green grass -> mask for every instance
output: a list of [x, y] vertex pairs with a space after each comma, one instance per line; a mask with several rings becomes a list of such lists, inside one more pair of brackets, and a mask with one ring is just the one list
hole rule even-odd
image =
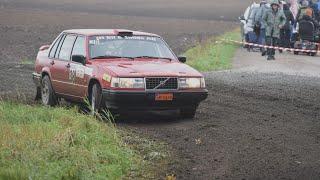
[[100, 122], [90, 116], [79, 114], [76, 109], [52, 108], [24, 105], [0, 101], [0, 179], [120, 179], [126, 176], [135, 165], [135, 158], [139, 156], [132, 150], [124, 145], [118, 135], [115, 128], [109, 124]]
[[165, 175], [168, 164], [169, 155], [167, 145], [162, 143], [145, 138], [125, 128], [120, 129], [110, 122], [102, 122], [91, 116], [80, 114], [77, 108], [72, 108], [68, 109], [61, 107], [52, 108], [35, 105], [26, 105], [16, 102], [12, 102], [0, 101], [0, 180], [5, 179], [96, 179], [155, 179]]
[[221, 40], [225, 39], [240, 40], [240, 34], [239, 30], [233, 30], [235, 31], [228, 32], [216, 38], [211, 38], [206, 42], [202, 44], [198, 44], [198, 45], [190, 49], [185, 52], [185, 56], [187, 57], [187, 64], [193, 67], [202, 72], [216, 70], [230, 69], [232, 66], [232, 59], [236, 51], [239, 46], [234, 44], [227, 43], [223, 43]]

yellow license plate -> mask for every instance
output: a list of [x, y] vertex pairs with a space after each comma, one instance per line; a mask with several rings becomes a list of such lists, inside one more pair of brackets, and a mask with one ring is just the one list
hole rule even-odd
[[172, 101], [173, 99], [173, 93], [162, 93], [160, 94], [156, 94], [155, 99], [157, 101]]

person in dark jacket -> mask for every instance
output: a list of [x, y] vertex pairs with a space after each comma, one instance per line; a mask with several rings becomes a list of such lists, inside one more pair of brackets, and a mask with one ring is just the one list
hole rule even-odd
[[291, 44], [290, 40], [292, 27], [294, 24], [295, 20], [293, 14], [290, 9], [290, 6], [287, 4], [283, 4], [283, 11], [286, 17], [286, 23], [283, 27], [280, 32], [280, 35], [281, 47], [290, 48], [290, 44]]
[[317, 19], [316, 21], [312, 16], [312, 12], [310, 11], [306, 11], [306, 14], [301, 17], [303, 18], [299, 21], [303, 21], [301, 20], [312, 22], [314, 26], [316, 29], [316, 30], [319, 29], [320, 26], [318, 22], [317, 23]]

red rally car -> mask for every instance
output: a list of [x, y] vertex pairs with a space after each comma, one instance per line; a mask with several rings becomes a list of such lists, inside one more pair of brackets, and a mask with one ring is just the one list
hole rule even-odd
[[92, 111], [98, 111], [104, 108], [112, 110], [168, 110], [179, 109], [182, 117], [187, 118], [193, 118], [200, 102], [207, 98], [208, 93], [203, 76], [199, 72], [185, 64], [186, 58], [176, 56], [160, 36], [153, 34], [135, 31], [116, 29], [75, 29], [62, 32], [54, 41], [51, 45], [46, 45], [41, 47], [37, 56], [33, 79], [37, 88], [37, 95], [42, 101], [44, 105], [52, 106], [56, 105], [59, 99], [63, 98], [68, 101], [84, 103], [88, 98]]

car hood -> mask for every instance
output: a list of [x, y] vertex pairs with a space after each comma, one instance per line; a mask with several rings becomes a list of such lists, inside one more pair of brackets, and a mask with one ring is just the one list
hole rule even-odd
[[194, 77], [199, 77], [203, 75], [197, 71], [189, 66], [185, 64], [181, 63], [177, 61], [161, 60], [141, 60], [127, 61], [129, 60], [124, 61], [120, 60], [121, 61], [105, 61], [98, 63], [99, 66], [104, 68], [107, 71], [111, 71], [116, 75], [120, 77], [137, 77], [144, 76], [142, 77], [159, 76], [163, 76]]

